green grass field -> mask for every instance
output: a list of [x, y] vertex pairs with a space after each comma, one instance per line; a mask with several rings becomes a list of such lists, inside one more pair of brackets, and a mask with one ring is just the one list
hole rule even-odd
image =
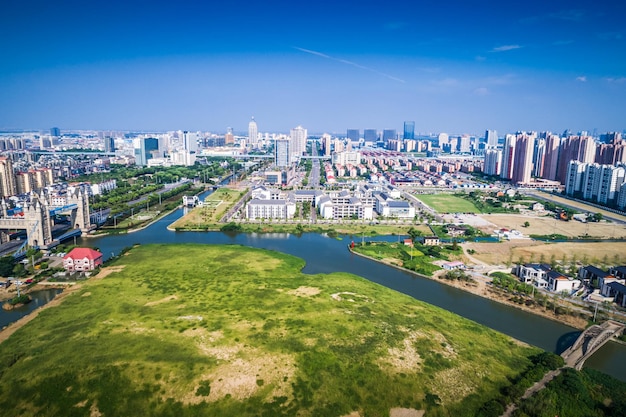
[[449, 194], [419, 194], [415, 197], [439, 213], [480, 213], [480, 210], [471, 202], [460, 197]]
[[85, 283], [58, 306], [43, 310], [38, 317], [0, 344], [0, 409], [13, 416], [284, 416], [341, 416], [356, 412], [361, 416], [387, 416], [394, 406], [426, 411], [426, 416], [475, 416], [483, 403], [499, 396], [500, 389], [523, 370], [537, 349], [522, 346], [508, 337], [473, 322], [350, 274], [306, 275], [301, 272], [303, 260], [284, 254], [237, 246], [189, 245], [149, 245], [136, 247], [112, 263], [119, 271]]

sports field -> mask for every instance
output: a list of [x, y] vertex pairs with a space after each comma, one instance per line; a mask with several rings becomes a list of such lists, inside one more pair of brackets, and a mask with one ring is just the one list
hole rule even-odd
[[448, 194], [424, 194], [422, 195], [415, 195], [418, 199], [439, 213], [481, 213], [472, 202], [456, 196]]

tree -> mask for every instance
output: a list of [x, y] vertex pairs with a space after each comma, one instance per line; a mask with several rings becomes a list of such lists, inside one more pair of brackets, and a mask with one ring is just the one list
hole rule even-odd
[[418, 237], [422, 236], [422, 232], [418, 230], [411, 226], [407, 232], [407, 233], [411, 238], [414, 242]]
[[15, 265], [15, 259], [11, 256], [5, 256], [0, 258], [0, 276], [7, 277], [11, 276], [13, 272], [13, 269]]
[[525, 221], [523, 225], [523, 227], [527, 228], [528, 226], [529, 228], [530, 224], [528, 221]]

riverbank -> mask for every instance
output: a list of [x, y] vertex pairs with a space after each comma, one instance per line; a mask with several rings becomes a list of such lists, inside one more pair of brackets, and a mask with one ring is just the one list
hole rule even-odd
[[432, 276], [417, 273], [413, 271], [400, 266], [391, 259], [386, 259], [380, 260], [357, 252], [349, 248], [350, 252], [357, 255], [412, 274], [419, 277], [430, 279], [443, 284], [460, 289], [478, 296], [528, 312], [581, 330], [587, 327], [587, 321], [580, 317], [576, 317], [568, 315], [557, 315], [551, 310], [543, 308], [533, 308], [510, 301], [507, 295], [498, 292], [487, 283], [488, 279], [477, 279], [476, 275], [473, 282], [445, 279], [441, 277], [445, 271], [438, 271]]

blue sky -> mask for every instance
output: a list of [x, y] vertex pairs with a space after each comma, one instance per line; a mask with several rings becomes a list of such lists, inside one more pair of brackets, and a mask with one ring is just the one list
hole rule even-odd
[[320, 0], [313, 2], [278, 1], [246, 2], [137, 1], [117, 2], [61, 1], [53, 2], [5, 0], [0, 5], [0, 128], [132, 130], [168, 130], [181, 129], [223, 132], [228, 127], [244, 132], [252, 115], [262, 131], [286, 131], [300, 124], [313, 132], [344, 132], [348, 128], [402, 128], [403, 120], [415, 120], [417, 132], [482, 133], [486, 129], [497, 129], [500, 134], [518, 130], [620, 131], [626, 128], [626, 5], [616, 1], [539, 0], [490, 2], [478, 1], [415, 2], [394, 0], [347, 2]]

